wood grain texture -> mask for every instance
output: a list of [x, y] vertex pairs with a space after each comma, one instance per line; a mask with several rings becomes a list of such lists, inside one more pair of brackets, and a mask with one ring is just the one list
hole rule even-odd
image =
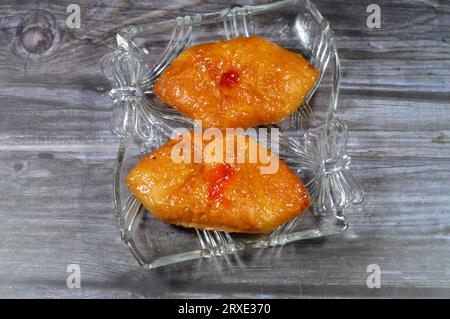
[[[99, 72], [99, 59], [114, 48], [114, 33], [120, 26], [134, 22], [216, 10], [230, 6], [216, 0], [130, 1], [3, 1], [0, 5], [0, 203], [0, 297], [253, 297], [368, 297], [450, 297], [450, 32], [450, 2], [431, 0], [376, 1], [382, 9], [382, 27], [371, 31], [366, 26], [366, 6], [375, 1], [319, 0], [313, 1], [334, 29], [342, 61], [343, 77], [339, 114], [350, 126], [348, 149], [353, 161], [353, 172], [366, 191], [365, 202], [349, 211], [352, 227], [344, 236], [293, 243], [281, 248], [246, 252], [235, 256], [188, 262], [150, 271], [142, 270], [121, 241], [112, 212], [112, 173], [118, 142], [109, 129], [111, 102], [107, 96], [108, 84]], [[27, 17], [38, 10], [54, 17], [57, 42], [49, 55], [24, 54], [17, 46]], [[82, 9], [82, 29], [65, 28], [66, 8], [69, 3], [79, 3]], [[81, 289], [67, 289], [66, 284], [66, 266], [73, 263], [81, 265]], [[366, 268], [369, 264], [379, 264], [382, 271], [382, 289], [368, 289]], [[251, 1], [237, 1], [233, 4], [255, 3]]]

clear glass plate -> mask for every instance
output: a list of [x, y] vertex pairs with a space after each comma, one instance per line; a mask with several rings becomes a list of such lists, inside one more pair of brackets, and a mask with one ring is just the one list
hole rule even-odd
[[[289, 0], [269, 4], [228, 9], [219, 12], [193, 15], [160, 22], [139, 24], [125, 28], [117, 36], [118, 49], [102, 59], [102, 71], [112, 84], [110, 95], [114, 103], [112, 130], [121, 140], [114, 173], [114, 190], [115, 212], [122, 237], [140, 263], [147, 268], [153, 268], [177, 262], [198, 258], [231, 253], [248, 248], [261, 248], [280, 245], [297, 240], [338, 234], [347, 228], [346, 208], [362, 201], [363, 191], [349, 171], [350, 159], [345, 152], [347, 127], [336, 115], [340, 76], [338, 55], [334, 43], [333, 34], [327, 22], [309, 0]], [[188, 229], [171, 225], [158, 220], [137, 201], [124, 183], [126, 177], [142, 156], [160, 146], [171, 137], [173, 129], [181, 127], [192, 127], [193, 123], [175, 110], [163, 104], [152, 94], [152, 85], [171, 62], [180, 52], [191, 45], [253, 34], [261, 36], [286, 48], [301, 54], [320, 72], [320, 77], [305, 102], [295, 113], [276, 125], [280, 132], [279, 156], [300, 176], [310, 192], [313, 202], [308, 212], [280, 227], [270, 234], [231, 234], [219, 231]]]

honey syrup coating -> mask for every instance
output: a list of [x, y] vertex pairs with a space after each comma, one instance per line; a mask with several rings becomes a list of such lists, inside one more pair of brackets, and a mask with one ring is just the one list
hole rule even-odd
[[[185, 145], [190, 145], [192, 150], [200, 148], [194, 145], [193, 132], [185, 133], [185, 140], [181, 137], [170, 141], [142, 159], [128, 175], [126, 183], [135, 196], [154, 216], [166, 222], [186, 227], [192, 227], [204, 229], [215, 229], [229, 232], [260, 233], [270, 232], [306, 210], [310, 205], [310, 197], [300, 178], [281, 160], [250, 138], [245, 136], [244, 145], [245, 162], [241, 163], [236, 157], [232, 162], [215, 162], [213, 157], [204, 153], [200, 163], [193, 163], [193, 152], [189, 153], [190, 163], [173, 161], [173, 149], [178, 155], [186, 151], [177, 149], [181, 142]], [[224, 155], [230, 150], [228, 140], [235, 139], [234, 148], [236, 153], [237, 144], [235, 135], [224, 135], [223, 138], [203, 140], [201, 146], [202, 153], [212, 142], [222, 143]], [[260, 147], [268, 156], [259, 158], [257, 163], [250, 163], [250, 149], [256, 150], [260, 154]], [[271, 166], [274, 161], [278, 161], [278, 169], [271, 174], [262, 173], [262, 168]], [[186, 143], [186, 133], [190, 137]]]
[[230, 40], [208, 43], [192, 46], [180, 54], [163, 73], [153, 87], [153, 91], [159, 99], [175, 108], [181, 113], [194, 120], [201, 120], [203, 127], [216, 127], [220, 128], [235, 127], [247, 128], [259, 125], [275, 124], [295, 111], [306, 98], [317, 79], [319, 74], [301, 55], [285, 49], [269, 41], [257, 36], [239, 37]]

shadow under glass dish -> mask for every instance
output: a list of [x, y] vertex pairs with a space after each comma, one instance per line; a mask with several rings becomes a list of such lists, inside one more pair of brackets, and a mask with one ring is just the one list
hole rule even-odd
[[[247, 248], [261, 248], [286, 244], [292, 241], [338, 234], [347, 228], [345, 208], [362, 201], [363, 191], [349, 172], [350, 159], [345, 152], [347, 129], [344, 123], [336, 117], [336, 110], [340, 77], [338, 56], [334, 44], [333, 35], [328, 24], [310, 1], [295, 1], [290, 0], [263, 5], [229, 9], [214, 13], [200, 14], [160, 22], [139, 24], [125, 28], [117, 36], [118, 47], [116, 51], [105, 56], [102, 61], [102, 70], [113, 86], [110, 95], [114, 102], [113, 119], [113, 131], [121, 140], [114, 173], [114, 190], [115, 212], [122, 237], [140, 263], [148, 269], [195, 258], [232, 253]], [[192, 128], [192, 121], [161, 102], [152, 92], [152, 85], [176, 56], [188, 47], [196, 44], [251, 35], [258, 35], [302, 55], [320, 72], [320, 77], [309, 94], [304, 104], [290, 116], [276, 125], [280, 132], [279, 156], [300, 176], [310, 192], [314, 204], [308, 211], [269, 234], [240, 234], [217, 231], [189, 229], [168, 224], [157, 219], [136, 200], [124, 182], [129, 172], [144, 155], [159, 147], [169, 139], [174, 129], [182, 127]]]

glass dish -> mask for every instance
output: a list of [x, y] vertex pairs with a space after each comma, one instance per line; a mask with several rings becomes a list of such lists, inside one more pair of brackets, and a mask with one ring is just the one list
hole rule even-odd
[[[298, 240], [337, 234], [344, 231], [348, 225], [345, 211], [351, 205], [363, 201], [363, 191], [349, 171], [350, 159], [345, 152], [347, 127], [336, 115], [340, 75], [338, 55], [334, 43], [333, 35], [328, 23], [309, 0], [288, 0], [264, 5], [239, 7], [218, 12], [181, 17], [172, 20], [128, 26], [117, 35], [118, 49], [102, 59], [102, 70], [113, 86], [109, 94], [114, 102], [112, 130], [121, 140], [114, 172], [114, 196], [115, 212], [122, 237], [140, 264], [148, 269], [196, 258], [227, 254], [248, 248], [262, 248], [281, 245]], [[162, 72], [181, 51], [194, 44], [229, 39], [238, 36], [248, 36], [254, 34], [264, 37], [288, 49], [302, 54], [320, 73], [320, 77], [305, 102], [295, 113], [276, 125], [280, 132], [279, 155], [302, 179], [309, 191], [314, 204], [308, 211], [269, 234], [241, 234], [177, 227], [157, 220], [136, 200], [124, 183], [126, 176], [142, 156], [163, 144], [171, 135], [173, 129], [181, 127], [192, 127], [193, 123], [187, 118], [162, 103], [152, 94], [152, 85]]]

